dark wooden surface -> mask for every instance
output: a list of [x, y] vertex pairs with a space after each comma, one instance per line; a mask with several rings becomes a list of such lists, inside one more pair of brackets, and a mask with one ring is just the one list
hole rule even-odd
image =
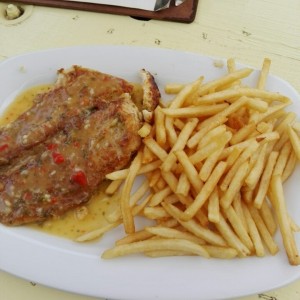
[[[90, 3], [59, 0], [18, 0], [18, 3], [31, 4], [43, 6], [55, 7], [67, 9], [72, 9], [105, 13], [111, 14], [126, 15], [133, 17], [144, 19], [154, 19], [159, 20], [179, 22], [186, 23], [190, 23], [194, 21], [198, 4], [198, 0], [188, 0], [176, 7], [173, 0], [169, 9], [165, 9], [155, 12], [137, 9], [134, 9], [123, 7], [106, 5]], [[9, 0], [5, 0], [2, 2], [12, 2]]]

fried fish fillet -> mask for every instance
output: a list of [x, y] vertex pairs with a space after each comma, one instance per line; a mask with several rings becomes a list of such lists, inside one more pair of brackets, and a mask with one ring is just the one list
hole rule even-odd
[[[33, 142], [31, 147], [14, 157], [10, 156], [10, 162], [0, 168], [0, 222], [7, 225], [17, 225], [45, 220], [53, 216], [58, 216], [72, 208], [87, 202], [107, 173], [123, 168], [128, 164], [142, 143], [138, 132], [142, 123], [142, 114], [138, 107], [132, 100], [130, 87], [129, 92], [124, 92], [130, 85], [118, 78], [119, 84], [108, 85], [101, 90], [106, 90], [106, 95], [94, 97], [83, 107], [87, 108], [84, 113], [73, 114], [73, 110], [68, 110], [69, 116], [65, 122], [55, 131], [48, 132], [47, 137], [40, 138], [39, 143]], [[153, 97], [152, 110], [157, 105], [160, 95], [155, 82], [147, 79], [143, 84], [145, 89], [149, 89], [149, 85], [158, 90]], [[60, 82], [63, 86], [68, 95], [74, 95], [74, 103], [78, 104], [79, 95], [75, 96], [76, 92], [70, 92], [69, 84], [74, 88], [75, 78], [71, 78], [70, 83]], [[48, 96], [42, 96], [41, 103], [48, 100]], [[94, 84], [94, 91], [101, 89]], [[59, 98], [52, 103], [60, 103]], [[103, 78], [97, 83], [101, 85]], [[15, 122], [21, 123], [20, 118]], [[84, 88], [91, 89], [91, 85]], [[12, 123], [11, 127], [18, 126]], [[41, 105], [43, 111], [45, 106]], [[110, 81], [112, 77], [107, 77]], [[77, 85], [82, 87], [82, 83]], [[36, 124], [32, 122], [32, 127]]]
[[4, 127], [0, 131], [0, 165], [9, 163], [11, 159], [19, 155], [23, 150], [28, 149], [44, 141], [50, 136], [62, 129], [77, 116], [88, 114], [90, 110], [97, 109], [100, 102], [104, 99], [112, 99], [126, 93], [131, 93], [133, 89], [133, 85], [122, 79], [96, 71], [77, 66], [73, 66], [71, 69], [67, 70], [62, 69], [58, 71], [59, 75], [57, 80], [53, 87], [49, 92], [38, 95], [34, 100], [34, 105], [27, 111], [19, 116], [18, 119]]

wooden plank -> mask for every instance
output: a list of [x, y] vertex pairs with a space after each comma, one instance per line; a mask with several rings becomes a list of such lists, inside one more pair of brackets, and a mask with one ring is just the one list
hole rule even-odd
[[[188, 0], [176, 7], [173, 0], [169, 8], [154, 12], [138, 9], [116, 6], [97, 4], [93, 3], [79, 2], [59, 0], [20, 0], [19, 3], [31, 4], [43, 6], [63, 8], [66, 9], [74, 9], [78, 10], [89, 11], [112, 14], [122, 15], [126, 15], [137, 18], [146, 19], [146, 20], [153, 19], [166, 21], [170, 21], [186, 23], [191, 23], [194, 21], [197, 9], [198, 0]], [[4, 0], [4, 2], [10, 2], [10, 0]]]

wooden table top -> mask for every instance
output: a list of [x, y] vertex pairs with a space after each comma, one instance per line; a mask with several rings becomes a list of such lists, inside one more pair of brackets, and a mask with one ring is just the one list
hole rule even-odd
[[[138, 20], [131, 17], [82, 11], [24, 5], [25, 13], [19, 21], [8, 21], [4, 19], [3, 13], [7, 3], [0, 3], [0, 61], [21, 54], [44, 49], [77, 45], [132, 45], [174, 49], [199, 53], [206, 55], [226, 58], [233, 57], [239, 62], [259, 68], [264, 57], [268, 57], [272, 60], [271, 73], [288, 81], [300, 93], [299, 71], [300, 67], [300, 3], [296, 0], [214, 0], [199, 0], [195, 21], [190, 24], [153, 20]], [[56, 299], [63, 300], [85, 300], [93, 298], [73, 294], [34, 284], [0, 271], [0, 299], [7, 300], [33, 300], [37, 299], [50, 300]], [[300, 280], [285, 287], [258, 295], [249, 296], [239, 299], [248, 300], [262, 299], [273, 300], [291, 300], [298, 299], [300, 294]]]

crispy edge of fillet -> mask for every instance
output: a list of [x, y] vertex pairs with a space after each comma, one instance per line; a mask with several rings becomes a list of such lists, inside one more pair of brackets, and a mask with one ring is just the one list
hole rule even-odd
[[154, 111], [157, 106], [158, 105], [161, 98], [161, 94], [159, 90], [155, 80], [152, 74], [148, 71], [144, 69], [143, 68], [140, 72], [141, 78], [142, 76], [143, 99], [142, 109], [143, 119], [147, 122], [152, 124]]

